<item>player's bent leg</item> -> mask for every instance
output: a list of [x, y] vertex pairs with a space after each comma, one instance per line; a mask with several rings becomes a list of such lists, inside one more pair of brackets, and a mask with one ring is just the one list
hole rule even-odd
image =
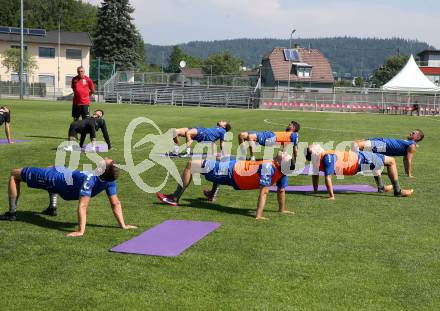
[[179, 142], [179, 137], [185, 137], [188, 130], [188, 128], [181, 128], [177, 129], [174, 129], [173, 134], [173, 140], [178, 146]]
[[[394, 191], [394, 196], [401, 197], [407, 197], [412, 195], [414, 191], [413, 189], [401, 189], [398, 177], [397, 167], [395, 159], [393, 157], [385, 156], [384, 159], [384, 164], [387, 168], [388, 175], [390, 180], [392, 184], [392, 188]], [[391, 190], [389, 186], [385, 188], [385, 191], [389, 191]]]
[[156, 193], [157, 198], [162, 202], [173, 206], [177, 206], [178, 202], [185, 191], [187, 187], [188, 187], [192, 180], [192, 174], [195, 172], [201, 172], [202, 166], [202, 160], [190, 160], [184, 170], [181, 176], [182, 181], [182, 185], [178, 184], [176, 190], [171, 195], [166, 195], [160, 192]]
[[244, 160], [246, 159], [246, 151], [247, 147], [245, 142], [248, 140], [249, 133], [247, 132], [240, 132], [238, 136], [238, 139], [240, 151], [239, 159]]
[[19, 197], [20, 193], [20, 184], [22, 180], [21, 176], [22, 170], [21, 168], [17, 169], [13, 169], [10, 174], [8, 185], [8, 193], [9, 207], [9, 211], [2, 215], [0, 215], [0, 220], [16, 221], [16, 211]]
[[194, 138], [197, 136], [198, 132], [196, 128], [191, 128], [193, 129], [188, 129], [185, 134], [186, 138], [186, 156], [190, 156], [191, 152], [191, 146]]
[[351, 151], [355, 152], [362, 151], [364, 150], [365, 146], [365, 141], [363, 140], [356, 140], [351, 143]]
[[49, 205], [46, 209], [42, 211], [42, 214], [52, 216], [57, 216], [57, 194], [55, 193], [50, 193], [49, 191]]

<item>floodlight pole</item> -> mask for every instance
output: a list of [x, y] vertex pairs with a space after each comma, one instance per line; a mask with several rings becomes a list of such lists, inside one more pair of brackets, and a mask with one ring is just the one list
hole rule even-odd
[[[289, 56], [289, 63], [288, 80], [288, 94], [287, 98], [289, 101], [290, 93], [290, 87], [291, 71], [291, 67], [292, 65], [290, 55]], [[289, 46], [289, 54], [292, 47], [292, 39], [293, 35], [296, 31], [296, 29], [293, 29], [290, 35]]]
[[24, 42], [23, 13], [23, 9], [24, 3], [23, 5], [23, 0], [21, 0], [20, 3], [20, 28], [21, 26], [20, 33], [20, 61], [19, 72], [20, 92], [20, 100], [23, 100], [24, 89], [23, 80], [24, 58]]
[[58, 20], [58, 55], [57, 59], [58, 58], [57, 62], [58, 62], [57, 84], [58, 92], [62, 91], [61, 90], [60, 83], [60, 65], [61, 47], [61, 43], [60, 45], [61, 37], [60, 33], [61, 23], [61, 15], [59, 15]]
[[101, 85], [100, 77], [101, 75], [101, 57], [97, 57], [98, 63], [98, 102], [100, 102]]

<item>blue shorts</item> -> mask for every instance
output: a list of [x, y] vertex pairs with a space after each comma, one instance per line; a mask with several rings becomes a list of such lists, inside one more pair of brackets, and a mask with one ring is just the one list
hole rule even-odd
[[[234, 186], [234, 182], [232, 176], [230, 168], [232, 162], [227, 161], [205, 160], [202, 165], [202, 167], [207, 173], [202, 173], [207, 181], [208, 181], [222, 185], [227, 185]], [[233, 163], [232, 166], [233, 168]]]
[[26, 167], [22, 169], [21, 176], [22, 180], [31, 188], [41, 189], [49, 191], [54, 188], [55, 184], [54, 182], [56, 178], [59, 173], [54, 167], [45, 168]]
[[384, 160], [385, 156], [382, 154], [375, 153], [371, 152], [359, 152], [359, 166], [358, 171], [375, 170], [382, 170], [384, 167]]
[[196, 128], [197, 132], [196, 136], [192, 139], [198, 142], [203, 142], [207, 139], [205, 139], [205, 134], [203, 130], [203, 128]]
[[256, 132], [258, 144], [264, 146], [268, 145], [269, 146], [274, 144], [276, 139], [276, 135], [272, 132], [268, 131], [263, 131], [265, 132]]

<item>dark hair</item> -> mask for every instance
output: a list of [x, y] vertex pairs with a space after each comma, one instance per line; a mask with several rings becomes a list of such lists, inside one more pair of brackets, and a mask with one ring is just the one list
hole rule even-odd
[[226, 131], [229, 132], [232, 128], [230, 124], [230, 123], [227, 122], [225, 126]]
[[120, 171], [119, 167], [116, 165], [119, 164], [115, 161], [110, 162], [112, 163], [106, 165], [106, 168], [104, 172], [100, 177], [102, 180], [109, 181], [114, 181], [119, 177]]
[[103, 117], [104, 115], [104, 111], [102, 109], [98, 109], [94, 111], [95, 113], [99, 111], [99, 113], [100, 111]]
[[299, 132], [300, 130], [300, 125], [299, 123], [295, 121], [291, 121], [291, 123], [295, 128], [294, 132]]
[[417, 141], [422, 141], [424, 137], [424, 134], [422, 130], [418, 129], [415, 130], [418, 132], [419, 132], [420, 139]]
[[312, 151], [311, 153], [310, 147], [307, 147], [307, 149], [305, 149], [305, 157], [307, 161], [311, 161]]

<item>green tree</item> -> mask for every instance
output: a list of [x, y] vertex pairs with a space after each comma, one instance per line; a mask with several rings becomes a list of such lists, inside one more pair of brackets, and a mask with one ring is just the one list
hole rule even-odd
[[168, 72], [175, 73], [179, 71], [180, 67], [180, 63], [182, 60], [186, 62], [186, 67], [191, 68], [198, 68], [202, 66], [202, 62], [199, 58], [183, 53], [183, 52], [179, 46], [174, 46], [172, 51], [168, 60], [168, 67], [166, 71]]
[[242, 61], [239, 59], [233, 56], [228, 52], [213, 54], [208, 57], [204, 63], [203, 67], [203, 71], [208, 74], [213, 73], [211, 74], [218, 75], [235, 75], [239, 74], [240, 70], [240, 66], [242, 65]]
[[[44, 0], [24, 0], [24, 26], [30, 28], [42, 28], [48, 30], [58, 30], [58, 19], [60, 18], [62, 30], [71, 31], [79, 31], [92, 32], [96, 25], [96, 19], [97, 7], [91, 4], [86, 3], [79, 0], [54, 0], [50, 1]], [[1, 10], [0, 19], [0, 25], [5, 26], [20, 27], [20, 1], [0, 0], [0, 6]]]
[[364, 79], [361, 77], [355, 77], [353, 83], [354, 81], [354, 86], [357, 87], [363, 87], [364, 85]]
[[374, 71], [372, 79], [372, 84], [376, 87], [381, 87], [389, 81], [404, 67], [407, 62], [409, 58], [409, 56], [397, 55], [391, 57], [387, 59], [384, 65]]
[[140, 60], [140, 56], [137, 52], [136, 49], [139, 44], [139, 35], [134, 24], [131, 15], [134, 11], [128, 0], [104, 0], [98, 10], [96, 31], [94, 35], [94, 44], [92, 52], [95, 57], [100, 57], [106, 61], [115, 62], [118, 70], [134, 69]]
[[[6, 72], [19, 72], [20, 66], [20, 49], [14, 48], [10, 48], [4, 51], [4, 55], [1, 64], [6, 68]], [[23, 66], [26, 73], [30, 76], [38, 67], [35, 57], [29, 55], [26, 50], [24, 53], [24, 62]]]

